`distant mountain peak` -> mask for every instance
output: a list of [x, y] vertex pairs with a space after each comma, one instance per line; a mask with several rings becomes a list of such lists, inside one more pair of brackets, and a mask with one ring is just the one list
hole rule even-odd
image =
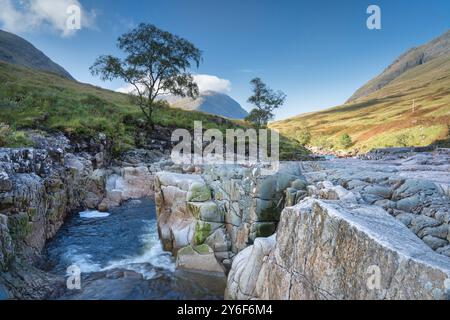
[[0, 30], [0, 60], [8, 63], [41, 71], [47, 72], [59, 75], [70, 80], [75, 80], [64, 68], [54, 62], [43, 53], [26, 40], [14, 34]]
[[379, 75], [360, 88], [351, 96], [347, 102], [352, 102], [364, 97], [386, 86], [406, 72], [411, 69], [447, 54], [450, 54], [450, 29], [448, 31], [424, 45], [410, 49], [400, 56]]
[[163, 99], [174, 107], [186, 110], [191, 110], [200, 111], [233, 119], [243, 119], [249, 114], [241, 106], [241, 105], [227, 94], [209, 90], [201, 92], [199, 96], [195, 99], [187, 98], [180, 98], [172, 96], [168, 96]]

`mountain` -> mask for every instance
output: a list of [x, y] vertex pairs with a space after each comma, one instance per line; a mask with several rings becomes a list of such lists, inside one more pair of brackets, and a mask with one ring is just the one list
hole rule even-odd
[[[292, 138], [298, 138], [301, 132], [309, 131], [312, 137], [310, 145], [325, 148], [334, 146], [334, 149], [352, 149], [364, 151], [379, 147], [406, 146], [414, 145], [422, 146], [434, 143], [439, 140], [448, 139], [450, 126], [450, 30], [438, 38], [420, 47], [410, 50], [397, 59], [385, 71], [358, 90], [349, 100], [346, 104], [322, 111], [300, 115], [284, 120], [271, 123], [271, 127]], [[341, 138], [344, 134], [350, 135], [353, 144], [349, 147], [344, 148]]]
[[244, 119], [248, 114], [241, 106], [240, 104], [229, 96], [225, 94], [213, 91], [205, 91], [200, 94], [198, 98], [194, 99], [188, 98], [179, 98], [172, 96], [163, 98], [173, 107], [191, 111], [194, 110], [216, 115], [223, 116], [232, 119]]
[[412, 48], [398, 58], [378, 76], [359, 89], [351, 96], [347, 102], [352, 102], [364, 97], [388, 85], [396, 79], [408, 71], [418, 66], [419, 66], [439, 57], [444, 56], [450, 53], [450, 30], [439, 37], [426, 44], [416, 48]]
[[73, 80], [75, 79], [63, 68], [54, 62], [43, 53], [26, 40], [14, 34], [0, 30], [0, 61], [6, 62], [12, 64], [37, 70], [56, 74], [68, 79]]

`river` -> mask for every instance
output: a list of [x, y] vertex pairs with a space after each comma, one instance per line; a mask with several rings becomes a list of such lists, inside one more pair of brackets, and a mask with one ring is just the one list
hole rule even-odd
[[150, 299], [223, 299], [223, 295], [225, 286], [224, 279], [208, 274], [182, 271], [175, 269], [175, 261], [171, 254], [163, 251], [158, 236], [154, 201], [150, 199], [143, 199], [129, 201], [120, 207], [112, 209], [109, 213], [102, 213], [95, 211], [87, 211], [72, 215], [58, 232], [55, 238], [48, 242], [45, 250], [47, 259], [46, 267], [47, 271], [62, 276], [68, 277], [67, 271], [70, 266], [77, 268], [81, 273], [81, 289], [66, 290], [58, 299], [131, 299], [135, 300]]

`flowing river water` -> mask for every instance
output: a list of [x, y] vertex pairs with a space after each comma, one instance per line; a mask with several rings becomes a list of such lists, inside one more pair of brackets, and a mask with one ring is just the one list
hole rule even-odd
[[66, 290], [58, 299], [222, 299], [225, 285], [224, 280], [214, 275], [176, 270], [174, 258], [167, 252], [163, 252], [158, 236], [154, 201], [150, 199], [142, 199], [129, 201], [120, 207], [112, 209], [109, 213], [102, 213], [95, 211], [87, 211], [76, 214], [69, 218], [53, 240], [47, 244], [46, 249], [48, 271], [61, 276], [68, 276], [67, 271], [70, 266], [74, 266], [81, 271], [81, 289]]

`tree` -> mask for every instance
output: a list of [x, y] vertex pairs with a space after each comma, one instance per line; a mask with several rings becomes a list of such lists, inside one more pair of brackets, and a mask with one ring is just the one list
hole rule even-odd
[[353, 143], [351, 137], [346, 133], [344, 133], [340, 138], [340, 143], [343, 148], [349, 148]]
[[198, 68], [201, 61], [201, 51], [188, 41], [170, 33], [159, 29], [154, 25], [142, 23], [136, 28], [124, 34], [118, 38], [117, 45], [127, 56], [122, 59], [109, 55], [100, 56], [90, 69], [92, 74], [100, 77], [103, 81], [117, 79], [121, 79], [132, 86], [131, 96], [143, 113], [149, 128], [153, 128], [153, 114], [158, 96], [169, 93], [178, 96], [196, 98], [200, 92], [189, 71], [193, 63]]
[[396, 142], [398, 146], [406, 147], [410, 144], [411, 136], [411, 135], [407, 133], [403, 133], [399, 135], [398, 135], [396, 139]]
[[304, 128], [301, 128], [297, 130], [297, 132], [296, 137], [298, 142], [303, 146], [304, 146], [310, 143], [312, 137], [310, 132], [308, 129]]
[[253, 87], [253, 95], [247, 101], [256, 107], [251, 110], [250, 114], [246, 118], [247, 121], [254, 123], [256, 127], [266, 126], [269, 120], [273, 119], [274, 116], [273, 111], [278, 108], [282, 106], [285, 102], [286, 96], [283, 92], [279, 91], [275, 92], [271, 89], [259, 78], [255, 78], [250, 82]]

